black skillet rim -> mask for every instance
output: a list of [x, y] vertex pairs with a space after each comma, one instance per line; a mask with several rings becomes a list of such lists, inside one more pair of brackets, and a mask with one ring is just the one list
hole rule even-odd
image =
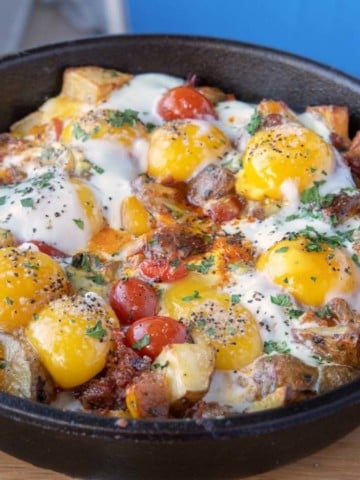
[[[59, 430], [72, 435], [87, 435], [94, 437], [110, 438], [116, 440], [155, 440], [163, 442], [173, 442], [184, 441], [196, 438], [229, 439], [286, 429], [302, 423], [309, 423], [335, 414], [360, 403], [360, 378], [335, 390], [295, 405], [249, 414], [240, 414], [224, 418], [193, 420], [189, 419], [151, 420], [122, 420], [115, 418], [62, 410], [0, 392], [0, 415], [10, 417], [17, 422], [21, 422], [51, 430]], [[58, 52], [76, 47], [91, 46], [94, 42], [102, 44], [117, 41], [134, 41], [177, 42], [192, 45], [201, 43], [215, 47], [224, 47], [243, 50], [257, 56], [268, 56], [309, 71], [317, 72], [322, 76], [326, 76], [334, 82], [342, 85], [347, 84], [351, 89], [360, 91], [360, 80], [337, 69], [303, 57], [276, 49], [243, 42], [204, 36], [153, 34], [144, 35], [122, 35], [100, 36], [52, 44], [0, 57], [0, 69], [5, 68], [7, 64], [17, 63], [29, 57]]]

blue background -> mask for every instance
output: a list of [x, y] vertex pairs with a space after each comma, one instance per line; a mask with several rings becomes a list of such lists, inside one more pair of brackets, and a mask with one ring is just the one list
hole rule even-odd
[[168, 33], [195, 34], [220, 37], [264, 45], [292, 52], [327, 64], [360, 78], [360, 0], [156, 0], [129, 0], [130, 27], [133, 33]]

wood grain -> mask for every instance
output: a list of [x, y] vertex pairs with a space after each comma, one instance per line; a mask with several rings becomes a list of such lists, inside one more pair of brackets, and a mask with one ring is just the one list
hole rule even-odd
[[[319, 452], [292, 464], [272, 471], [265, 474], [249, 477], [248, 480], [359, 480], [360, 460], [359, 450], [360, 448], [360, 426], [358, 429], [329, 447]], [[69, 477], [38, 468], [16, 459], [10, 456], [0, 452], [0, 480], [75, 480]]]

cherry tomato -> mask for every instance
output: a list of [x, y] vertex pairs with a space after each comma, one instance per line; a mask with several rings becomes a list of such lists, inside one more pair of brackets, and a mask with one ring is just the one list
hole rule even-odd
[[140, 271], [143, 276], [151, 279], [157, 282], [171, 282], [185, 277], [189, 272], [184, 263], [177, 257], [171, 260], [166, 259], [155, 259], [145, 260], [141, 263], [139, 267]]
[[68, 256], [63, 252], [54, 247], [53, 247], [42, 241], [32, 240], [29, 243], [36, 245], [41, 252], [46, 254], [52, 257], [60, 258], [64, 258]]
[[151, 316], [138, 320], [131, 325], [126, 333], [125, 340], [126, 345], [129, 346], [138, 352], [142, 356], [146, 355], [153, 359], [159, 355], [164, 346], [174, 343], [184, 343], [186, 340], [186, 327], [181, 323], [169, 317], [161, 316]]
[[129, 324], [141, 318], [155, 315], [159, 309], [159, 305], [158, 296], [155, 289], [150, 285], [142, 280], [137, 278], [129, 278], [125, 280], [119, 280], [114, 284], [110, 293], [110, 304], [119, 319], [121, 323]]
[[184, 119], [189, 118], [199, 119], [210, 116], [216, 118], [218, 117], [211, 102], [203, 95], [191, 86], [180, 86], [171, 89], [160, 99], [158, 106], [158, 112], [163, 119], [168, 120]]

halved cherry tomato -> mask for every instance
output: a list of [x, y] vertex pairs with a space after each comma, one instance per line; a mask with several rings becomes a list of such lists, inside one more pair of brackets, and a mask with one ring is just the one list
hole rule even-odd
[[120, 321], [120, 323], [129, 324], [141, 318], [155, 315], [159, 309], [159, 305], [158, 296], [155, 289], [150, 285], [142, 280], [137, 278], [127, 278], [129, 279], [117, 281], [112, 287], [109, 298], [111, 307], [112, 307]]
[[173, 259], [153, 259], [145, 260], [139, 265], [139, 269], [142, 275], [156, 282], [171, 282], [185, 277], [189, 272], [184, 263], [177, 257]]
[[153, 316], [141, 319], [133, 323], [126, 332], [125, 340], [125, 344], [138, 352], [142, 356], [146, 355], [153, 359], [159, 355], [164, 346], [174, 343], [184, 343], [186, 340], [186, 327], [181, 323], [169, 317], [161, 316]]
[[46, 254], [52, 257], [63, 258], [67, 257], [68, 255], [54, 247], [53, 247], [42, 241], [34, 240], [29, 241], [29, 243], [36, 245], [41, 252]]
[[159, 102], [158, 107], [158, 112], [164, 120], [169, 120], [184, 119], [188, 118], [197, 119], [205, 118], [209, 116], [217, 118], [216, 112], [211, 102], [207, 98], [194, 88], [191, 86], [180, 86], [171, 89], [167, 92], [164, 95]]

